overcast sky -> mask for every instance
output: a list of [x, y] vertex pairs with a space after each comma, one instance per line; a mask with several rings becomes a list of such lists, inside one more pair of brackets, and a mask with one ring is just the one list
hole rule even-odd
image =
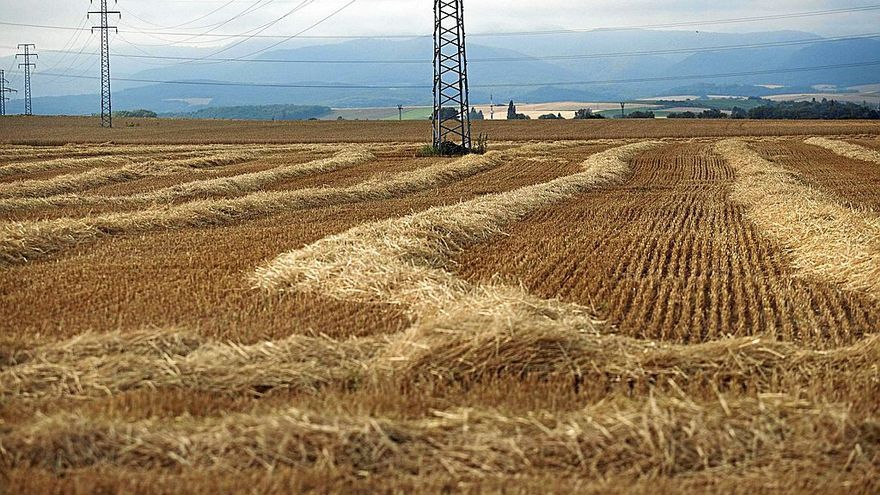
[[[534, 30], [565, 28], [597, 28], [736, 18], [873, 5], [880, 2], [844, 0], [730, 0], [725, 2], [686, 0], [601, 0], [587, 1], [551, 0], [465, 0], [467, 30], [471, 32]], [[182, 40], [164, 35], [142, 35], [133, 31], [166, 30], [199, 33], [212, 29], [215, 34], [238, 34], [277, 20], [301, 4], [304, 0], [237, 0], [210, 16], [179, 27], [173, 27], [199, 18], [231, 0], [120, 0], [116, 8], [123, 11], [123, 19], [117, 22], [126, 39], [144, 46]], [[431, 32], [432, 2], [428, 0], [357, 0], [354, 4], [313, 30], [308, 34], [427, 34]], [[793, 29], [813, 32], [822, 35], [864, 34], [880, 30], [880, 10], [875, 11], [804, 18], [703, 26], [695, 28], [678, 28], [711, 31], [742, 32]], [[86, 24], [84, 17], [89, 5], [88, 0], [0, 0], [1, 21], [75, 27]], [[36, 43], [39, 49], [62, 49], [70, 42], [73, 32], [40, 28], [0, 26], [0, 56], [6, 56], [10, 46], [24, 42]], [[309, 4], [269, 28], [264, 34], [292, 34], [309, 26], [346, 4], [350, 0], [308, 0]], [[221, 25], [217, 25], [255, 6], [254, 11]], [[79, 49], [88, 38], [84, 36], [67, 48]], [[212, 39], [209, 45], [216, 45], [217, 39]]]

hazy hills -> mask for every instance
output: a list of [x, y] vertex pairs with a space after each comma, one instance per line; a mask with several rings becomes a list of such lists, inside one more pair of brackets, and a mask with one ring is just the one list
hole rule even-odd
[[[596, 31], [573, 34], [518, 37], [471, 37], [468, 45], [473, 102], [484, 102], [493, 94], [497, 103], [511, 98], [527, 101], [628, 99], [670, 94], [682, 89], [709, 85], [777, 85], [786, 87], [762, 92], [787, 92], [821, 84], [840, 87], [880, 82], [880, 65], [770, 74], [760, 72], [880, 60], [880, 41], [873, 39], [822, 42], [815, 34], [794, 31], [736, 34], [689, 31]], [[358, 40], [269, 51], [257, 58], [275, 60], [295, 60], [299, 63], [265, 63], [200, 61], [172, 63], [115, 56], [112, 74], [118, 78], [188, 82], [184, 84], [156, 84], [116, 81], [113, 106], [118, 109], [146, 107], [159, 112], [193, 111], [206, 106], [256, 105], [282, 103], [348, 107], [429, 104], [430, 97], [432, 42], [427, 37], [407, 40]], [[39, 74], [34, 75], [36, 113], [94, 113], [97, 109], [98, 80], [69, 79]], [[342, 88], [290, 88], [205, 85], [206, 81], [317, 86], [338, 86]], [[185, 48], [154, 50], [153, 55], [204, 57], [212, 50]], [[64, 71], [64, 59], [57, 63], [58, 53], [42, 55], [39, 70]], [[222, 56], [237, 57], [259, 49], [261, 45], [248, 42]], [[396, 90], [344, 88], [350, 85], [394, 86]], [[132, 47], [120, 44], [113, 49], [119, 55], [134, 53]], [[758, 74], [719, 78], [696, 77], [749, 72]], [[21, 104], [15, 101], [9, 103], [13, 113]], [[511, 87], [482, 87], [510, 82]], [[575, 85], [545, 85], [563, 82], [579, 82]], [[644, 81], [625, 83], [615, 81], [635, 79]], [[407, 63], [370, 63], [374, 61], [394, 61]], [[756, 47], [773, 42], [779, 46]]]

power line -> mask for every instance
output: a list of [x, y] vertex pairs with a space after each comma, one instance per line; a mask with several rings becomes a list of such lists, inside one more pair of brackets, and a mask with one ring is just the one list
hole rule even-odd
[[[83, 55], [96, 57], [92, 61], [97, 60], [99, 53], [85, 53], [85, 50], [88, 48], [91, 41], [91, 33], [90, 36], [85, 39], [79, 51], [75, 52], [74, 56], [67, 65], [59, 74], [68, 74], [79, 63], [80, 59]], [[55, 81], [60, 78], [57, 76], [44, 80], [44, 85]], [[91, 65], [94, 66], [94, 63]]]
[[349, 0], [348, 2], [321, 19], [302, 30], [275, 43], [269, 46], [242, 56], [238, 58], [241, 59], [261, 54], [284, 43], [300, 36], [308, 32], [331, 19], [356, 3], [359, 0]]
[[[65, 44], [61, 51], [66, 51], [72, 48], [77, 41], [83, 33], [83, 31], [75, 31], [71, 36]], [[51, 71], [60, 65], [65, 60], [65, 56], [63, 56], [58, 59], [54, 61], [55, 62], [44, 70]], [[88, 15], [83, 15], [79, 23], [79, 27], [85, 27], [88, 21]]]
[[868, 5], [870, 6], [853, 7], [792, 13], [784, 14], [774, 14], [758, 16], [729, 18], [697, 21], [688, 21], [669, 23], [648, 24], [602, 28], [583, 28], [530, 31], [516, 31], [492, 33], [477, 33], [468, 36], [519, 36], [538, 35], [575, 34], [598, 30], [603, 31], [623, 31], [645, 29], [657, 29], [683, 27], [694, 27], [708, 25], [718, 25], [757, 22], [771, 20], [780, 20], [852, 13], [880, 10], [880, 5]]
[[[498, 83], [470, 85], [471, 88], [521, 88], [558, 86], [580, 86], [610, 84], [623, 84], [701, 79], [712, 79], [747, 76], [780, 74], [875, 66], [880, 66], [880, 60], [854, 63], [816, 66], [723, 73], [619, 79], [554, 82], [526, 83]], [[358, 89], [396, 90], [417, 89], [432, 89], [431, 85], [354, 85], [304, 84], [239, 82], [223, 81], [177, 81], [135, 78], [115, 78], [119, 81], [153, 84], [203, 86], [254, 87], [306, 89], [337, 89], [341, 90]], [[58, 74], [46, 74], [61, 77], [77, 79], [97, 79], [96, 77]]]
[[[816, 38], [773, 42], [689, 48], [635, 51], [629, 52], [611, 52], [588, 54], [507, 57], [469, 58], [469, 63], [484, 63], [530, 61], [594, 59], [675, 54], [683, 54], [794, 46], [880, 38], [880, 32], [846, 36], [823, 38]], [[268, 59], [165, 56], [151, 55], [141, 50], [142, 55], [119, 53], [115, 57], [177, 61], [201, 61], [260, 63], [326, 64], [425, 64], [430, 61], [426, 59], [374, 59], [354, 60], [338, 59], [334, 60], [322, 59]], [[50, 53], [73, 53], [60, 50], [41, 50]], [[98, 53], [88, 53], [85, 55], [98, 55]]]
[[[155, 27], [158, 27], [162, 29], [175, 29], [192, 24], [207, 18], [231, 5], [237, 1], [235, 0], [230, 0], [217, 8], [199, 17], [183, 23], [171, 26], [165, 26], [157, 24], [142, 18], [142, 17], [135, 14], [128, 9], [124, 9], [126, 13], [139, 20]], [[214, 26], [210, 25], [208, 26], [202, 26], [198, 28], [201, 29]]]
[[[880, 10], [880, 4], [857, 7], [799, 12], [784, 14], [705, 20], [689, 21], [673, 23], [636, 25], [609, 27], [574, 28], [551, 30], [525, 31], [490, 32], [474, 33], [467, 35], [471, 37], [531, 36], [536, 35], [572, 34], [600, 31], [604, 32], [683, 27], [690, 27], [714, 25], [757, 22], [769, 20], [777, 20], [857, 13]], [[126, 33], [143, 34], [156, 34], [170, 36], [192, 36], [196, 34], [200, 37], [231, 38], [238, 38], [285, 39], [290, 37], [283, 35], [267, 35], [206, 33], [151, 31], [122, 31]], [[417, 34], [388, 34], [386, 35], [313, 35], [299, 36], [304, 39], [385, 39], [400, 38], [404, 39], [419, 38], [429, 38], [433, 35]], [[19, 23], [0, 21], [0, 25], [46, 29], [67, 30], [77, 30], [82, 28], [66, 26], [26, 23]]]
[[[201, 37], [211, 36], [214, 31], [219, 28], [241, 18], [266, 6], [274, 2], [276, 0], [256, 0], [243, 10], [231, 17], [215, 25], [206, 31], [199, 33], [190, 33], [188, 38], [181, 40], [171, 40], [171, 41], [154, 36], [151, 34], [162, 34], [160, 33], [153, 33], [148, 30], [139, 30], [135, 29], [133, 32], [146, 35], [155, 39], [166, 42], [165, 46], [180, 44], [184, 44]], [[236, 36], [223, 37], [227, 39], [230, 39]], [[162, 45], [154, 45], [157, 46], [164, 46]]]
[[[315, 0], [302, 0], [300, 3], [280, 17], [268, 23], [264, 24], [253, 30], [247, 36], [208, 55], [196, 60], [204, 60], [232, 49], [254, 38], [267, 30], [282, 20], [290, 16], [304, 8], [312, 4]], [[258, 51], [245, 56], [252, 56], [260, 52]], [[287, 40], [286, 39], [273, 45], [273, 47]]]

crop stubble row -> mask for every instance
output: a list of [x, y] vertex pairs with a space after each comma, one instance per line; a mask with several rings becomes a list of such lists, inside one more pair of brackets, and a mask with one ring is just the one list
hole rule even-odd
[[[695, 343], [728, 335], [773, 335], [786, 340], [806, 342], [815, 345], [837, 345], [855, 340], [880, 325], [880, 305], [868, 296], [844, 290], [821, 280], [795, 276], [782, 247], [772, 244], [744, 215], [744, 208], [731, 202], [728, 197], [734, 176], [732, 169], [705, 144], [679, 144], [648, 152], [633, 162], [634, 175], [626, 184], [583, 195], [561, 207], [552, 207], [533, 215], [507, 232], [505, 238], [470, 249], [461, 256], [459, 271], [467, 279], [489, 281], [497, 275], [509, 283], [522, 283], [532, 292], [546, 298], [557, 297], [596, 309], [600, 317], [610, 319], [624, 335]], [[858, 187], [859, 181], [850, 181], [849, 187]]]
[[880, 188], [880, 164], [841, 156], [829, 150], [797, 141], [786, 141], [777, 143], [766, 143], [757, 148], [764, 158], [773, 161], [786, 168], [798, 172], [814, 187], [832, 193], [842, 203], [857, 208], [880, 212], [880, 196], [877, 192]]

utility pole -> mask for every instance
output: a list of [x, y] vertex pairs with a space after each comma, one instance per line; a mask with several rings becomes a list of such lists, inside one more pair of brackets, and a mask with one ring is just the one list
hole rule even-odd
[[402, 121], [402, 113], [403, 107], [402, 105], [398, 105], [399, 117], [399, 121]]
[[[462, 150], [467, 151], [471, 150], [471, 127], [469, 115], [469, 104], [463, 4], [463, 0], [435, 0], [434, 5], [435, 22], [434, 37], [434, 75], [433, 144], [437, 150], [449, 143], [461, 146]], [[454, 114], [442, 111], [446, 106], [455, 110]]]
[[10, 82], [5, 79], [5, 71], [0, 68], [0, 116], [6, 116], [6, 102], [10, 100], [6, 95], [7, 92], [18, 92], [11, 88], [5, 86]]
[[490, 94], [490, 120], [494, 120], [494, 94]]
[[96, 29], [101, 30], [101, 127], [112, 128], [112, 113], [110, 68], [109, 49], [109, 29], [118, 30], [117, 26], [108, 26], [108, 15], [113, 14], [121, 16], [121, 11], [108, 11], [107, 0], [100, 0], [100, 11], [89, 11], [88, 14], [100, 14], [100, 26], [92, 26], [92, 33]]
[[33, 115], [32, 108], [31, 74], [31, 69], [36, 67], [36, 63], [31, 63], [31, 56], [38, 59], [38, 55], [30, 51], [31, 47], [35, 49], [35, 44], [19, 44], [18, 48], [24, 52], [16, 54], [16, 59], [19, 57], [23, 57], [25, 63], [19, 63], [19, 67], [24, 69], [25, 103], [25, 115], [29, 116]]
[[621, 118], [625, 118], [625, 102], [620, 102], [621, 110]]

